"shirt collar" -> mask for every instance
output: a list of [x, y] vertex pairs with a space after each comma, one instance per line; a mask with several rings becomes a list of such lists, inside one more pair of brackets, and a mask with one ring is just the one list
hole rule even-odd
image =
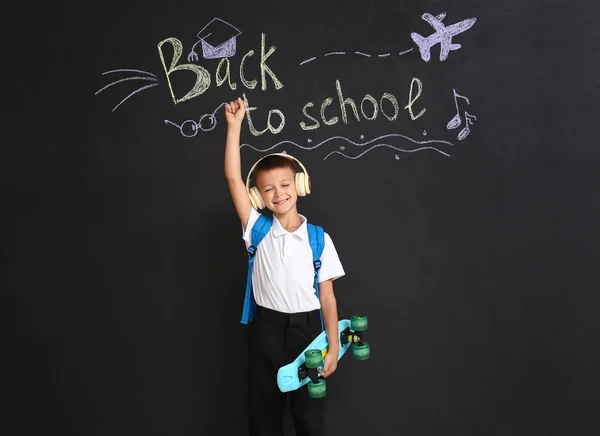
[[277, 218], [273, 214], [273, 219], [272, 232], [273, 236], [277, 238], [286, 234], [290, 234], [302, 240], [306, 240], [308, 237], [308, 233], [306, 223], [307, 225], [307, 220], [305, 216], [298, 214], [302, 222], [300, 226], [296, 231], [292, 232], [288, 232], [280, 223]]

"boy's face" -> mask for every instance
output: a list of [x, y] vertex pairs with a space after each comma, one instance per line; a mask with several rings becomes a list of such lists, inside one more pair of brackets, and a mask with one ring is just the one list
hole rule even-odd
[[257, 186], [261, 193], [267, 208], [277, 214], [283, 214], [289, 211], [296, 206], [297, 196], [295, 182], [295, 173], [289, 168], [285, 167], [261, 171], [258, 175], [256, 179]]

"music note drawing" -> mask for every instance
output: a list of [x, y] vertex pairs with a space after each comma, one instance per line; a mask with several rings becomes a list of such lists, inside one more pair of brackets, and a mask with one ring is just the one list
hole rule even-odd
[[[458, 104], [458, 98], [464, 99], [469, 106], [470, 102], [468, 98], [457, 93], [455, 89], [453, 89], [453, 96], [456, 109], [456, 113], [452, 119], [447, 123], [447, 129], [452, 130], [457, 128], [462, 125], [462, 120]], [[464, 114], [465, 121], [465, 125], [457, 135], [457, 139], [462, 141], [464, 139], [470, 134], [470, 130], [469, 125], [473, 125], [473, 120], [477, 120], [476, 116], [472, 115], [465, 111]]]

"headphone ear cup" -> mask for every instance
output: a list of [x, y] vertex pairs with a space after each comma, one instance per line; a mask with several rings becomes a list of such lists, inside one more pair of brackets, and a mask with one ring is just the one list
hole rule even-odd
[[252, 207], [255, 209], [257, 209], [256, 201], [255, 200], [252, 192], [252, 188], [251, 188], [247, 191], [248, 193], [249, 199]]
[[295, 177], [296, 189], [298, 196], [304, 196], [310, 193], [310, 180], [307, 174], [301, 172], [297, 172]]
[[305, 188], [304, 190], [305, 185], [304, 178], [304, 174], [301, 172], [297, 172], [295, 175], [295, 180], [296, 192], [298, 196], [302, 197], [306, 195]]
[[263, 209], [265, 206], [265, 204], [261, 194], [257, 187], [252, 187], [249, 192], [250, 201], [252, 206], [257, 210]]
[[303, 173], [304, 175], [303, 177], [305, 185], [305, 191], [307, 195], [311, 193], [311, 181], [309, 176], [307, 173]]

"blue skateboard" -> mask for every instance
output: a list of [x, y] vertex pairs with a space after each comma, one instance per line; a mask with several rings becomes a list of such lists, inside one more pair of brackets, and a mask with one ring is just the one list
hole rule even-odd
[[[326, 396], [326, 389], [325, 380], [318, 374], [323, 365], [323, 361], [328, 349], [328, 343], [325, 331], [322, 331], [293, 362], [279, 368], [277, 376], [277, 383], [281, 392], [290, 392], [308, 384], [308, 393], [311, 398], [320, 398]], [[337, 359], [339, 361], [348, 349], [352, 347], [354, 359], [363, 360], [370, 358], [370, 349], [369, 344], [363, 341], [363, 333], [368, 327], [367, 317], [362, 315], [354, 315], [349, 319], [343, 319], [338, 321], [339, 341], [339, 351]]]

